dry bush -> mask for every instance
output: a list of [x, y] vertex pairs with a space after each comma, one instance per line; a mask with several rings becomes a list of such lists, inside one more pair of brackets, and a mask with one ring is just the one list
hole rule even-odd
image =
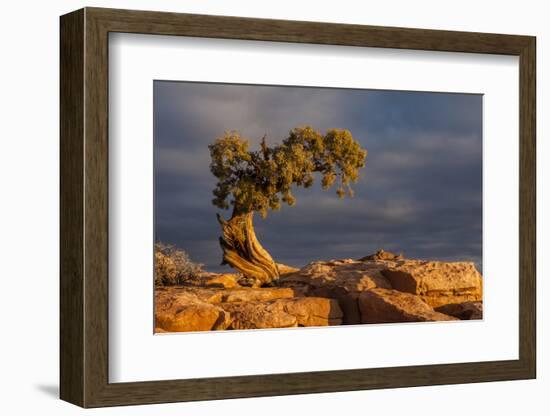
[[192, 262], [187, 253], [183, 250], [179, 249], [174, 245], [157, 242], [154, 249], [155, 253], [155, 285], [160, 286], [182, 284], [187, 280], [197, 277], [198, 274], [202, 272], [202, 264]]

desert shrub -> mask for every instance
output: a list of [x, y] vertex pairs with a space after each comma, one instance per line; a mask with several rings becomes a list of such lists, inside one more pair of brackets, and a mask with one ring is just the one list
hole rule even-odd
[[190, 279], [197, 277], [202, 271], [203, 264], [192, 262], [187, 253], [183, 250], [171, 244], [166, 244], [158, 241], [155, 245], [155, 285], [160, 286], [181, 284]]
[[154, 253], [155, 259], [155, 286], [161, 286], [171, 284], [175, 284], [177, 274], [175, 265], [172, 259], [168, 256], [159, 251]]

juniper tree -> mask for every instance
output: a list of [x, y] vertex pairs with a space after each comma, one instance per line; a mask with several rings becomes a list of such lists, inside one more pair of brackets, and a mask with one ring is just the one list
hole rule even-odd
[[358, 180], [360, 168], [364, 167], [367, 153], [353, 137], [349, 130], [337, 129], [328, 130], [324, 135], [308, 126], [291, 130], [288, 137], [279, 144], [269, 148], [264, 135], [260, 149], [256, 151], [249, 150], [249, 143], [236, 132], [228, 132], [209, 146], [211, 158], [210, 171], [219, 180], [213, 192], [215, 198], [211, 202], [217, 207], [223, 209], [233, 208], [230, 220], [225, 220], [218, 214], [223, 234], [220, 238], [220, 243], [223, 250], [223, 264], [227, 264], [241, 272], [249, 283], [256, 285], [268, 284], [280, 278], [277, 266], [270, 255], [257, 240], [253, 224], [253, 216], [256, 211], [265, 219], [269, 210], [278, 210], [283, 202], [291, 206], [296, 202], [291, 190], [294, 186], [308, 188], [313, 185], [316, 172], [321, 178], [322, 188], [326, 190], [336, 183], [338, 197], [353, 196], [352, 184]]

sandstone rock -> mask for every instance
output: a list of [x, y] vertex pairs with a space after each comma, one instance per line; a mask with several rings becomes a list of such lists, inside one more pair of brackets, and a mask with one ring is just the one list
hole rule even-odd
[[203, 303], [196, 303], [183, 306], [176, 311], [165, 312], [159, 311], [156, 315], [156, 326], [168, 332], [208, 331], [215, 330], [226, 329], [229, 324], [228, 320], [229, 318], [223, 310], [211, 304]]
[[230, 314], [231, 323], [228, 329], [252, 329], [297, 327], [297, 318], [289, 314], [280, 308], [275, 306], [270, 302], [239, 302], [233, 303], [222, 304], [223, 309]]
[[209, 303], [241, 302], [250, 301], [264, 301], [283, 298], [290, 298], [294, 296], [294, 290], [290, 288], [244, 288], [240, 287], [232, 289], [227, 289], [211, 287], [179, 286], [171, 286], [169, 287], [157, 288], [157, 293], [168, 293], [175, 298], [180, 300], [184, 303], [194, 300], [198, 300]]
[[226, 329], [230, 323], [230, 315], [221, 308], [210, 303], [204, 302], [196, 295], [187, 291], [181, 290], [157, 290], [155, 293], [155, 327], [168, 332], [204, 331], [213, 330]]
[[230, 274], [208, 273], [202, 273], [188, 280], [184, 283], [187, 285], [202, 287], [221, 288], [227, 289], [240, 287], [238, 281], [241, 276], [237, 274]]
[[334, 260], [327, 262], [314, 262], [309, 264], [297, 272], [281, 277], [280, 281], [280, 285], [287, 287], [298, 286], [307, 286], [311, 288], [317, 288], [336, 287], [344, 289], [348, 292], [359, 292], [376, 287], [391, 288], [391, 285], [381, 272], [385, 267], [385, 263], [366, 263], [347, 259], [343, 260]]
[[343, 324], [357, 324], [361, 323], [360, 314], [358, 304], [358, 298], [361, 292], [351, 292], [344, 288], [340, 287], [319, 287], [315, 288], [310, 288], [306, 296], [312, 296], [314, 297], [335, 299], [343, 312]]
[[398, 255], [390, 252], [386, 252], [385, 250], [381, 249], [374, 254], [366, 256], [358, 260], [361, 261], [366, 261], [387, 260], [400, 260], [404, 259], [403, 253]]
[[461, 303], [467, 301], [482, 301], [482, 278], [472, 262], [447, 262], [412, 260], [402, 260], [389, 265], [381, 272], [389, 281], [394, 289], [418, 295], [426, 302], [434, 307], [452, 303]]
[[274, 306], [279, 307], [287, 313], [296, 317], [299, 326], [319, 326], [338, 325], [342, 324], [343, 313], [337, 301], [333, 299], [310, 297], [305, 298], [294, 298], [280, 299], [274, 302]]
[[179, 297], [185, 303], [189, 297], [197, 299], [203, 302], [212, 303], [220, 303], [223, 299], [223, 295], [225, 291], [218, 288], [199, 287], [189, 286], [173, 286], [160, 289], [166, 292], [170, 293], [177, 298]]
[[437, 312], [417, 296], [411, 294], [389, 289], [375, 288], [361, 293], [359, 297], [359, 305], [362, 323], [385, 323], [408, 322], [431, 321], [443, 321], [456, 320], [456, 318]]
[[357, 303], [358, 296], [362, 291], [377, 287], [391, 288], [390, 284], [381, 272], [386, 266], [386, 262], [374, 262], [366, 263], [349, 259], [333, 260], [326, 262], [314, 262], [307, 265], [298, 272], [281, 277], [278, 284], [284, 287], [292, 287], [297, 296], [311, 296], [337, 299], [344, 314], [344, 324], [355, 324], [360, 323], [360, 315]]
[[309, 297], [307, 298], [283, 298], [267, 301], [256, 301], [225, 303], [221, 304], [222, 308], [231, 315], [231, 329], [240, 329], [279, 328], [301, 326], [318, 326], [341, 325], [343, 314], [336, 300], [330, 299]]
[[238, 282], [241, 276], [236, 274], [202, 273], [177, 286], [157, 287], [155, 292], [156, 312], [156, 332], [199, 331], [220, 329], [280, 328], [298, 326], [314, 326], [367, 323], [475, 319], [482, 319], [482, 279], [472, 263], [454, 263], [407, 260], [398, 255], [380, 250], [375, 254], [358, 260], [346, 259], [313, 262], [299, 270], [278, 264], [281, 275], [276, 287], [241, 287]]
[[221, 302], [234, 302], [257, 301], [264, 301], [285, 298], [290, 298], [294, 296], [294, 291], [290, 288], [242, 288], [240, 289], [236, 289], [223, 291], [222, 295]]
[[463, 302], [465, 303], [453, 304], [449, 304], [445, 305], [435, 308], [436, 311], [452, 316], [456, 317], [462, 320], [478, 320], [483, 319], [483, 307], [482, 302]]

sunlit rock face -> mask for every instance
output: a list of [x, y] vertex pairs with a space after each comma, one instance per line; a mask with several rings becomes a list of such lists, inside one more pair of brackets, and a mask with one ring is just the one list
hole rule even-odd
[[155, 294], [156, 316], [156, 332], [175, 332], [277, 328], [336, 325], [465, 320], [482, 319], [482, 278], [472, 262], [447, 262], [406, 259], [400, 254], [394, 254], [381, 250], [376, 253], [357, 260], [343, 259], [313, 262], [300, 269], [279, 264], [280, 277], [276, 284], [269, 287], [246, 287], [239, 284], [240, 274], [220, 274], [203, 272], [181, 285], [157, 287]]

